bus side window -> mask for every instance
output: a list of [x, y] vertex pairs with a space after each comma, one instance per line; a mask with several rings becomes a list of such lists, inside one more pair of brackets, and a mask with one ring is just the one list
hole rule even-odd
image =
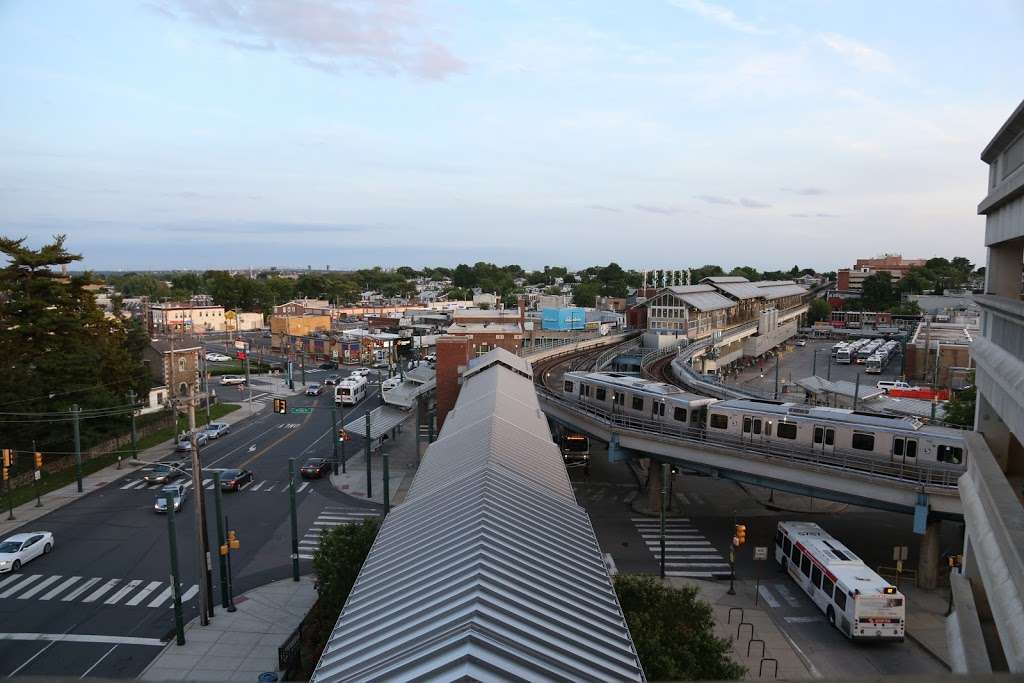
[[842, 586], [836, 585], [835, 589], [834, 600], [839, 610], [845, 612], [847, 601], [847, 596]]
[[833, 593], [834, 587], [834, 582], [827, 577], [823, 577], [823, 580], [821, 588], [826, 595], [831, 597]]
[[809, 556], [802, 554], [800, 567], [802, 573], [806, 576], [810, 576], [811, 572], [811, 562]]
[[792, 545], [790, 540], [788, 537], [784, 537], [783, 542], [783, 553], [787, 556], [791, 555]]
[[820, 589], [822, 586], [822, 573], [818, 567], [815, 564], [812, 568], [811, 580], [814, 585]]
[[790, 552], [791, 559], [794, 564], [799, 565], [801, 553], [798, 547], [793, 543], [791, 554]]

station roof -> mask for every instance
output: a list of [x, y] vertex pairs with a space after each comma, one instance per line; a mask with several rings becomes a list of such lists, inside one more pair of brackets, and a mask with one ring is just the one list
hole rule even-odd
[[531, 380], [505, 366], [496, 355], [481, 357], [477, 372], [465, 378], [454, 410], [447, 417], [437, 441], [428, 447], [405, 501], [386, 517], [312, 677], [314, 683], [391, 680], [644, 681], [643, 672], [587, 514], [576, 502], [558, 447], [553, 443]]
[[731, 307], [736, 303], [721, 295], [710, 285], [699, 284], [686, 286], [672, 286], [665, 288], [677, 298], [688, 305], [701, 311], [712, 311]]
[[750, 281], [743, 277], [737, 276], [727, 276], [725, 277], [712, 277], [704, 278], [701, 282], [709, 282], [717, 289], [737, 299], [749, 299], [764, 298], [765, 294], [761, 289], [753, 285]]
[[834, 382], [817, 376], [812, 376], [795, 381], [799, 386], [814, 394], [825, 394], [830, 393], [852, 398], [856, 392], [859, 400], [872, 398], [884, 394], [884, 391], [868, 383], [862, 383], [858, 388], [856, 383], [843, 380]]
[[792, 281], [786, 280], [774, 281], [769, 280], [750, 283], [763, 293], [760, 295], [770, 300], [791, 296], [801, 296], [807, 294], [807, 289], [799, 285]]
[[[412, 417], [415, 413], [385, 405], [374, 409], [369, 413], [370, 421], [370, 439], [376, 439], [385, 434]], [[351, 434], [365, 437], [366, 431], [367, 415], [365, 414], [344, 425], [345, 430]]]
[[466, 369], [463, 373], [463, 380], [492, 366], [498, 364], [529, 379], [533, 378], [532, 366], [530, 362], [521, 357], [514, 354], [503, 348], [499, 347], [469, 361]]

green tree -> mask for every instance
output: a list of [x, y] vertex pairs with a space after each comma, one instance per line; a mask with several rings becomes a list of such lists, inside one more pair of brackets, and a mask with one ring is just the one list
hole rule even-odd
[[808, 323], [812, 325], [817, 322], [830, 320], [832, 308], [828, 301], [823, 298], [816, 298], [810, 302], [808, 310]]
[[713, 632], [714, 621], [711, 605], [697, 598], [697, 589], [691, 586], [676, 588], [661, 583], [650, 577], [620, 574], [615, 577], [615, 588], [641, 662], [648, 680], [735, 680], [741, 678], [746, 671], [744, 667], [732, 661], [729, 656], [730, 644], [728, 640], [716, 637]]
[[976, 389], [971, 379], [971, 387], [953, 394], [946, 406], [944, 421], [970, 429], [974, 428], [976, 401]]
[[574, 305], [581, 307], [594, 307], [596, 304], [596, 299], [601, 291], [601, 284], [591, 281], [578, 284], [574, 287], [572, 298]]
[[724, 276], [725, 272], [720, 266], [709, 264], [691, 270], [691, 280], [694, 284], [698, 283], [703, 279], [707, 277]]
[[887, 272], [879, 272], [864, 278], [862, 286], [862, 299], [869, 310], [877, 311], [886, 310], [899, 302], [899, 295], [892, 285], [892, 276]]
[[753, 282], [761, 280], [761, 274], [757, 269], [750, 266], [740, 266], [732, 269], [729, 273], [730, 276], [737, 276], [744, 277]]

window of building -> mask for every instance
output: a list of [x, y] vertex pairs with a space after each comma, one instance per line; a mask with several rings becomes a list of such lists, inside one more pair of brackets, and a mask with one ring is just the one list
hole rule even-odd
[[852, 442], [851, 444], [853, 449], [867, 451], [873, 451], [875, 438], [873, 434], [854, 432], [852, 436]]
[[674, 408], [673, 415], [674, 420], [684, 422], [686, 422], [687, 418], [686, 409], [678, 406]]
[[712, 414], [709, 419], [709, 423], [712, 428], [719, 429], [728, 429], [728, 418], [726, 415], [718, 414]]
[[644, 406], [644, 401], [642, 398], [634, 396], [632, 399], [632, 408], [635, 410], [643, 410]]
[[777, 427], [776, 432], [778, 438], [795, 440], [797, 436], [797, 425], [792, 423], [779, 423]]
[[186, 359], [183, 357], [179, 358], [178, 359], [178, 370], [181, 371], [185, 371], [186, 367]]
[[938, 461], [953, 464], [962, 464], [962, 448], [943, 445], [939, 445], [937, 448], [937, 457]]

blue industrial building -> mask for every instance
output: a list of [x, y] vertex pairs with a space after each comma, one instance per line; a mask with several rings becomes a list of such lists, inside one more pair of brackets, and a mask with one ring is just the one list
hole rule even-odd
[[568, 307], [566, 308], [544, 308], [542, 311], [542, 329], [547, 330], [569, 331], [570, 330], [582, 330], [586, 328], [586, 310], [576, 307]]

